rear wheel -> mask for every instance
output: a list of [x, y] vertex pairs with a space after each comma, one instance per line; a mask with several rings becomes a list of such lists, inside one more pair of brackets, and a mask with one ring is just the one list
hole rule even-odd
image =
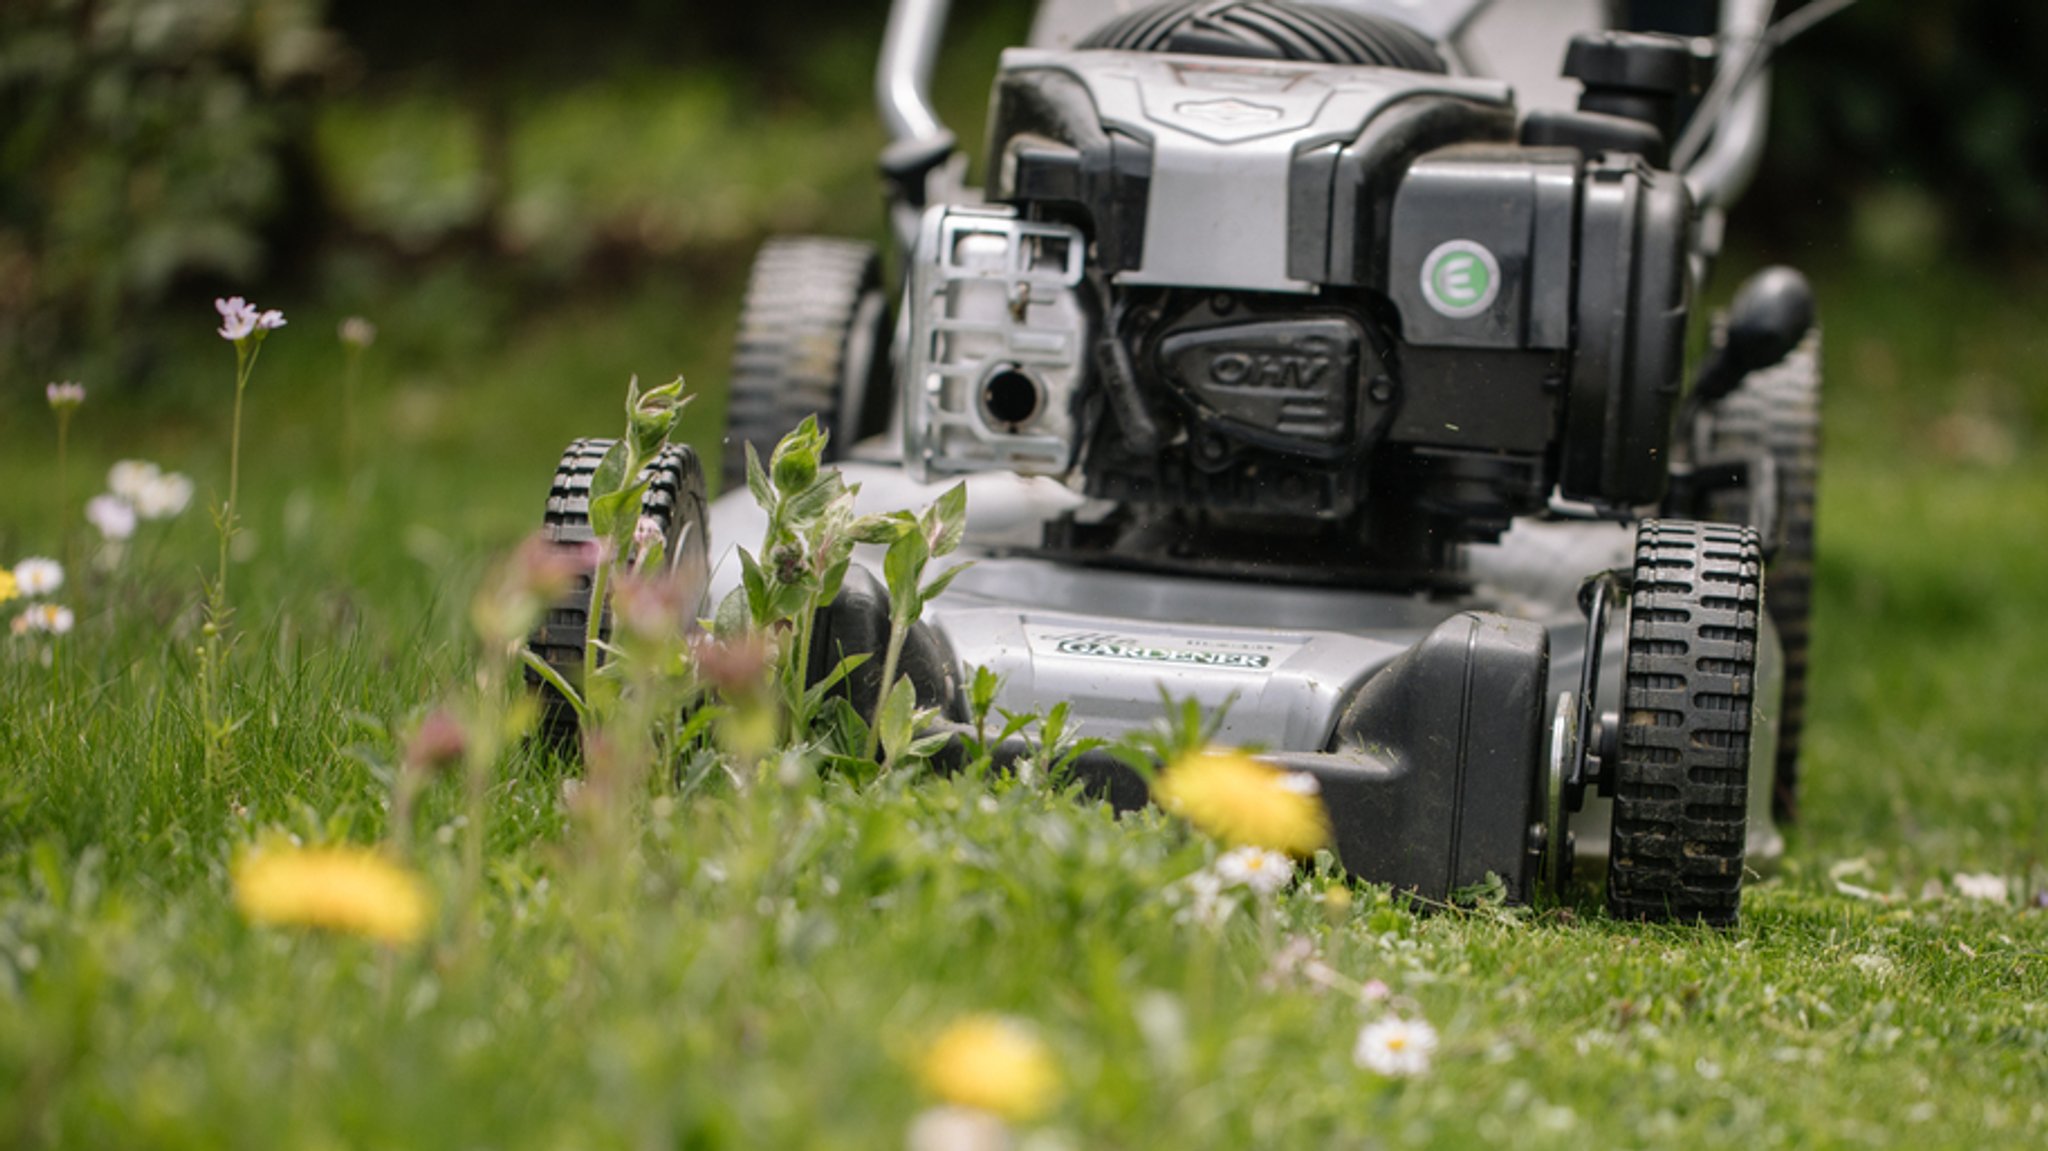
[[[1767, 557], [1768, 608], [1783, 647], [1785, 685], [1774, 768], [1773, 813], [1787, 822], [1797, 815], [1815, 553], [1817, 496], [1820, 467], [1821, 409], [1820, 339], [1817, 329], [1779, 365], [1753, 374], [1708, 412], [1700, 454], [1703, 458], [1769, 454], [1777, 482], [1778, 532]], [[1707, 509], [1708, 518], [1723, 522], [1743, 523], [1749, 509], [1718, 502]]]
[[[705, 484], [695, 453], [685, 446], [670, 445], [641, 472], [648, 485], [642, 497], [640, 514], [661, 526], [666, 566], [701, 587], [709, 581]], [[596, 541], [588, 518], [591, 479], [613, 440], [588, 437], [572, 442], [562, 455], [549, 493], [542, 531], [547, 543], [560, 548], [582, 547]], [[578, 576], [572, 590], [550, 607], [528, 641], [530, 650], [568, 683], [580, 689], [592, 585], [588, 572]], [[578, 717], [571, 703], [529, 667], [526, 672], [527, 685], [538, 694], [541, 706], [539, 734], [558, 747], [574, 744], [579, 731]], [[600, 622], [599, 637], [609, 636], [609, 611]]]
[[1611, 913], [1625, 918], [1732, 925], [1738, 916], [1745, 846], [1753, 700], [1762, 594], [1760, 548], [1753, 528], [1653, 519], [1638, 529], [1629, 617], [1623, 708], [1610, 766], [1614, 800], [1607, 896]]
[[886, 429], [891, 397], [887, 377], [889, 319], [876, 248], [863, 242], [817, 237], [776, 237], [766, 242], [755, 259], [742, 308], [730, 382], [726, 446], [721, 472], [724, 491], [745, 484], [745, 445], [751, 444], [765, 461], [777, 442], [810, 415], [832, 436], [827, 458], [838, 459], [854, 443]]

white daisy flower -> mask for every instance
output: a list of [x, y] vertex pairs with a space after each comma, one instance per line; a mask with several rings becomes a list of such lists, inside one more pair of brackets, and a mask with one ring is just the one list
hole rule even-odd
[[2005, 877], [1988, 873], [1959, 873], [1952, 878], [1955, 894], [1966, 899], [2003, 904], [2008, 902], [2010, 895], [2010, 886]]
[[38, 632], [59, 636], [69, 633], [75, 624], [75, 616], [71, 609], [55, 604], [38, 604], [30, 607], [16, 620], [16, 626], [22, 630]]
[[43, 557], [30, 557], [22, 560], [14, 566], [13, 572], [20, 595], [31, 598], [50, 594], [61, 588], [64, 582], [64, 570], [56, 560]]
[[182, 513], [190, 503], [194, 493], [194, 483], [183, 474], [174, 472], [154, 476], [131, 501], [140, 517], [145, 520], [160, 520], [174, 517]]
[[109, 494], [101, 494], [88, 501], [85, 510], [86, 517], [100, 532], [103, 538], [109, 541], [123, 541], [132, 537], [137, 525], [136, 509], [120, 497]]
[[1428, 1073], [1438, 1042], [1437, 1032], [1425, 1021], [1391, 1017], [1366, 1025], [1360, 1032], [1354, 1050], [1354, 1061], [1362, 1068], [1387, 1077], [1414, 1077]]
[[1189, 876], [1183, 881], [1188, 903], [1176, 913], [1176, 922], [1190, 922], [1209, 927], [1219, 925], [1234, 909], [1234, 900], [1225, 895], [1223, 882], [1213, 871], [1203, 870]]
[[1215, 868], [1216, 873], [1226, 885], [1247, 887], [1258, 895], [1267, 895], [1279, 891], [1293, 878], [1294, 864], [1285, 854], [1253, 846], [1243, 846], [1231, 850], [1218, 859]]
[[108, 472], [107, 483], [111, 493], [132, 504], [140, 505], [144, 490], [157, 481], [161, 473], [157, 463], [140, 460], [121, 460], [112, 465]]

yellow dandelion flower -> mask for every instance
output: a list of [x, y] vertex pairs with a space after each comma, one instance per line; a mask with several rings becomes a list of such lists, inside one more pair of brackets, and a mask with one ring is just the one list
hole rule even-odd
[[1239, 752], [1212, 748], [1177, 760], [1164, 771], [1154, 786], [1154, 796], [1164, 809], [1186, 819], [1198, 829], [1230, 845], [1258, 847], [1303, 857], [1330, 843], [1328, 819], [1310, 777], [1278, 769]]
[[1014, 1121], [1028, 1120], [1045, 1112], [1060, 1094], [1059, 1074], [1048, 1048], [1023, 1024], [995, 1015], [973, 1015], [954, 1022], [931, 1044], [920, 1065], [920, 1074], [928, 1090], [944, 1102], [995, 1114]]
[[234, 868], [235, 903], [252, 922], [324, 928], [360, 935], [396, 945], [418, 940], [429, 922], [430, 910], [427, 894], [418, 877], [371, 850], [347, 847], [298, 850], [262, 850], [243, 857]]
[[15, 598], [19, 595], [18, 583], [11, 570], [0, 568], [0, 603], [4, 603]]

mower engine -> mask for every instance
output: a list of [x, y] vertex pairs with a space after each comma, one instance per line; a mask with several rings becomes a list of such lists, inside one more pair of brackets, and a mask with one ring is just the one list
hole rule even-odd
[[[1396, 535], [1448, 543], [1496, 539], [1514, 517], [1543, 509], [1554, 494], [1619, 515], [1663, 497], [1681, 382], [1692, 208], [1684, 181], [1651, 165], [1662, 149], [1658, 128], [1623, 116], [1582, 112], [1521, 119], [1504, 84], [1449, 76], [1425, 40], [1399, 40], [1334, 63], [1133, 50], [1114, 24], [1078, 51], [1012, 50], [1004, 55], [992, 102], [988, 204], [927, 209], [907, 275], [903, 422], [906, 461], [917, 478], [996, 470], [1057, 477], [1112, 505], [1330, 542], [1334, 552], [1358, 556]], [[1629, 84], [1672, 52], [1659, 43], [1637, 50]]]

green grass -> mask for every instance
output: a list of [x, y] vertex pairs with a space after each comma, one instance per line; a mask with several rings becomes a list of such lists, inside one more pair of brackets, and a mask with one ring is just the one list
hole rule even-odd
[[[1326, 874], [1215, 931], [1177, 920], [1173, 885], [1205, 860], [1204, 845], [1155, 815], [1122, 820], [1039, 786], [976, 780], [794, 781], [646, 806], [630, 856], [608, 856], [571, 830], [561, 763], [523, 753], [503, 765], [489, 800], [488, 887], [470, 934], [459, 899], [460, 785], [437, 784], [420, 814], [421, 866], [444, 906], [426, 945], [391, 956], [366, 943], [250, 927], [230, 905], [229, 860], [262, 835], [372, 843], [386, 834], [390, 733], [461, 682], [471, 661], [465, 604], [484, 564], [535, 522], [561, 441], [614, 428], [624, 377], [687, 373], [715, 398], [735, 291], [732, 269], [713, 267], [513, 319], [476, 276], [449, 272], [351, 302], [383, 326], [364, 387], [365, 470], [347, 478], [339, 454], [337, 304], [296, 301], [256, 372], [244, 493], [253, 551], [234, 571], [242, 634], [233, 711], [247, 718], [223, 779], [205, 778], [194, 710], [195, 611], [213, 540], [202, 508], [156, 530], [115, 574], [74, 570], [80, 623], [53, 669], [21, 645], [0, 646], [0, 1140], [6, 1146], [898, 1146], [922, 1099], [910, 1068], [922, 1043], [957, 1013], [992, 1009], [1031, 1019], [1057, 1055], [1068, 1090], [1031, 1147], [1557, 1146], [2039, 1146], [2048, 1113], [2048, 912], [1920, 896], [1960, 871], [1997, 871], [2042, 890], [2048, 841], [2048, 532], [2041, 291], [1994, 291], [1942, 272], [1909, 284], [1844, 273], [1823, 277], [1831, 379], [1807, 809], [1782, 873], [1752, 886], [1740, 930], [1715, 934], [1608, 922], [1593, 898], [1532, 913], [1415, 913], [1368, 887], [1344, 905]], [[144, 455], [219, 486], [231, 361], [199, 307], [150, 394], [92, 396], [72, 446], [75, 496], [122, 455]], [[1263, 974], [1286, 936], [1304, 935], [1347, 977], [1383, 980], [1444, 1036], [1432, 1076], [1387, 1083], [1354, 1068], [1349, 1047], [1374, 1007]], [[15, 405], [0, 466], [0, 558], [58, 549], [52, 451], [33, 407]], [[687, 436], [712, 451], [716, 398], [694, 411]]]

